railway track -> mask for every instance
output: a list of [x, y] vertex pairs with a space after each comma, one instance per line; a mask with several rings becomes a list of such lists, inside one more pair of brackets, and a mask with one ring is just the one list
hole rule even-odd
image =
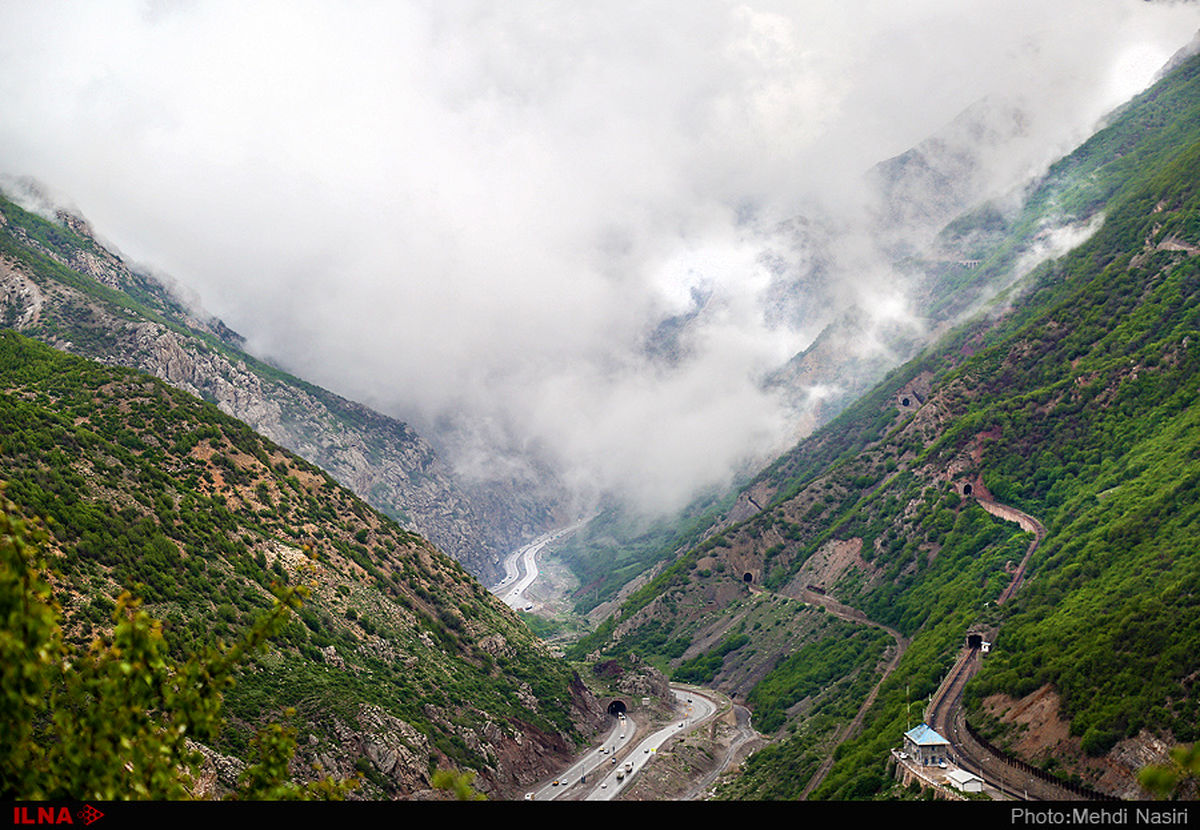
[[[963, 692], [966, 684], [979, 670], [982, 657], [978, 648], [969, 647], [964, 649], [927, 707], [926, 722], [936, 731], [951, 742], [957, 765], [975, 774], [1004, 795], [1019, 800], [1085, 800], [1086, 796], [1042, 778], [1010, 762], [978, 741], [968, 729], [962, 707]], [[986, 510], [999, 518], [1016, 523], [1034, 536], [1011, 581], [998, 598], [997, 604], [1004, 604], [1022, 585], [1030, 558], [1046, 535], [1046, 530], [1040, 521], [1015, 508], [980, 497], [977, 502]]]

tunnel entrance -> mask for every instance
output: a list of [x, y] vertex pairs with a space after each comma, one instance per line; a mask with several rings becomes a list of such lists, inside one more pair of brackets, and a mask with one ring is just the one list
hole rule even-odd
[[973, 649], [978, 649], [982, 647], [983, 643], [983, 636], [979, 633], [968, 633], [967, 638], [967, 647]]
[[743, 581], [748, 584], [753, 583], [753, 576], [751, 572], [746, 572], [743, 577]]
[[904, 397], [901, 402], [904, 407], [906, 407], [910, 406], [910, 400], [908, 397]]
[[968, 496], [972, 494], [973, 489], [971, 484], [965, 484], [963, 488], [963, 494]]
[[627, 709], [625, 703], [620, 700], [614, 700], [608, 705], [607, 710], [610, 715], [615, 716], [620, 716], [626, 714]]

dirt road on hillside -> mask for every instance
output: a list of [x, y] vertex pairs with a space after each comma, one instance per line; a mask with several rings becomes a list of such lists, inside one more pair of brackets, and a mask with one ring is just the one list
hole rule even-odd
[[[805, 589], [801, 593], [803, 601], [824, 607], [827, 611], [840, 619], [881, 629], [888, 633], [895, 641], [896, 647], [880, 678], [859, 708], [853, 720], [841, 728], [835, 738], [833, 745], [835, 747], [857, 734], [862, 725], [866, 713], [874, 702], [882, 684], [896, 667], [908, 647], [910, 640], [891, 627], [871, 620], [860, 610], [843, 604], [826, 595]], [[833, 765], [834, 755], [831, 750], [806, 786], [801, 796], [801, 800], [807, 799], [808, 795], [821, 783]]]

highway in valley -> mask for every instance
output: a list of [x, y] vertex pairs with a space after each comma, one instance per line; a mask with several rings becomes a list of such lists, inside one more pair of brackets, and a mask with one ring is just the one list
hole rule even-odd
[[[612, 717], [612, 725], [599, 742], [555, 776], [527, 792], [527, 800], [618, 800], [631, 782], [667, 741], [682, 735], [711, 719], [719, 709], [717, 701], [693, 689], [671, 686], [676, 702], [675, 716], [663, 724], [645, 723], [641, 712]], [[960, 765], [983, 777], [993, 787], [1011, 799], [1068, 799], [1081, 797], [1049, 782], [1038, 781], [981, 746], [965, 729], [961, 701], [963, 685], [979, 670], [980, 654], [967, 648], [931, 702], [926, 717], [931, 726], [951, 741]], [[513, 609], [531, 611], [534, 605], [526, 592], [539, 576], [537, 556], [547, 544], [577, 530], [586, 520], [545, 533], [507, 556], [504, 562], [505, 577], [490, 589]], [[800, 598], [848, 620], [885, 629], [897, 643], [880, 679], [852, 722], [843, 727], [836, 745], [855, 735], [881, 684], [905, 653], [909, 640], [890, 628], [867, 618], [860, 610], [844, 606], [827, 596], [805, 591]], [[986, 498], [976, 498], [983, 508], [998, 518], [1018, 524], [1034, 537], [997, 602], [1002, 605], [1020, 588], [1030, 559], [1047, 533], [1043, 525], [1030, 515]], [[821, 782], [834, 761], [832, 751], [804, 789], [803, 799]]]
[[[683, 686], [671, 686], [676, 705], [674, 714], [665, 724], [653, 725], [642, 720], [643, 714], [612, 716], [612, 724], [601, 740], [552, 778], [544, 781], [526, 792], [525, 799], [533, 801], [566, 800], [615, 800], [646, 764], [652, 762], [660, 748], [672, 739], [685, 734], [714, 717], [720, 707], [713, 697]], [[582, 519], [574, 524], [547, 532], [507, 556], [504, 561], [504, 577], [489, 589], [513, 609], [531, 611], [534, 605], [526, 592], [539, 576], [537, 556], [548, 544], [575, 531], [589, 519]]]
[[547, 544], [570, 534], [577, 530], [592, 517], [588, 517], [568, 526], [547, 532], [507, 556], [504, 562], [505, 575], [500, 582], [488, 588], [511, 607], [517, 610], [532, 610], [532, 604], [524, 593], [539, 575], [536, 556]]
[[606, 767], [614, 762], [621, 750], [627, 748], [627, 742], [638, 726], [630, 717], [620, 718], [614, 717], [612, 726], [599, 743], [552, 779], [527, 793], [526, 800], [544, 801], [549, 800], [576, 800], [571, 797], [599, 782], [604, 774], [610, 772]]
[[601, 780], [590, 784], [591, 790], [584, 796], [584, 800], [615, 800], [643, 766], [652, 761], [658, 751], [668, 740], [684, 734], [706, 722], [717, 712], [718, 707], [715, 701], [694, 691], [672, 685], [672, 691], [676, 698], [678, 719], [673, 718], [666, 724], [645, 737], [623, 755], [618, 755], [610, 762], [611, 768]]
[[539, 801], [606, 801], [618, 799], [634, 778], [646, 765], [653, 762], [660, 748], [669, 741], [705, 724], [719, 711], [717, 701], [692, 689], [678, 686], [671, 686], [676, 703], [675, 715], [665, 723], [654, 726], [637, 720], [631, 715], [613, 717], [613, 724], [602, 740], [584, 753], [552, 779], [543, 783], [526, 793], [526, 800]]

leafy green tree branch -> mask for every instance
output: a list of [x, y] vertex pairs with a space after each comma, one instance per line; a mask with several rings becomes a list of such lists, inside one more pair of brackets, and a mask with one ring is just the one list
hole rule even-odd
[[[17, 517], [15, 507], [5, 500], [0, 507], [0, 795], [6, 799], [180, 800], [195, 797], [195, 774], [204, 759], [187, 742], [212, 740], [222, 725], [222, 692], [233, 683], [235, 670], [254, 652], [263, 649], [303, 600], [305, 590], [295, 587], [278, 590], [276, 604], [234, 643], [210, 648], [181, 662], [170, 659], [160, 623], [140, 608], [140, 602], [127, 592], [117, 599], [112, 635], [97, 639], [83, 654], [67, 648], [62, 637], [59, 606], [55, 602], [40, 547], [46, 540], [46, 532]], [[328, 780], [300, 787], [288, 780], [288, 765], [295, 748], [295, 733], [275, 724], [262, 731], [256, 742], [258, 757], [245, 773], [235, 796], [242, 799], [341, 798], [358, 782]]]
[[1179, 746], [1172, 748], [1169, 752], [1170, 763], [1162, 765], [1148, 765], [1138, 773], [1138, 781], [1146, 789], [1162, 799], [1173, 798], [1196, 797], [1198, 784], [1200, 784], [1200, 742], [1189, 746]]

